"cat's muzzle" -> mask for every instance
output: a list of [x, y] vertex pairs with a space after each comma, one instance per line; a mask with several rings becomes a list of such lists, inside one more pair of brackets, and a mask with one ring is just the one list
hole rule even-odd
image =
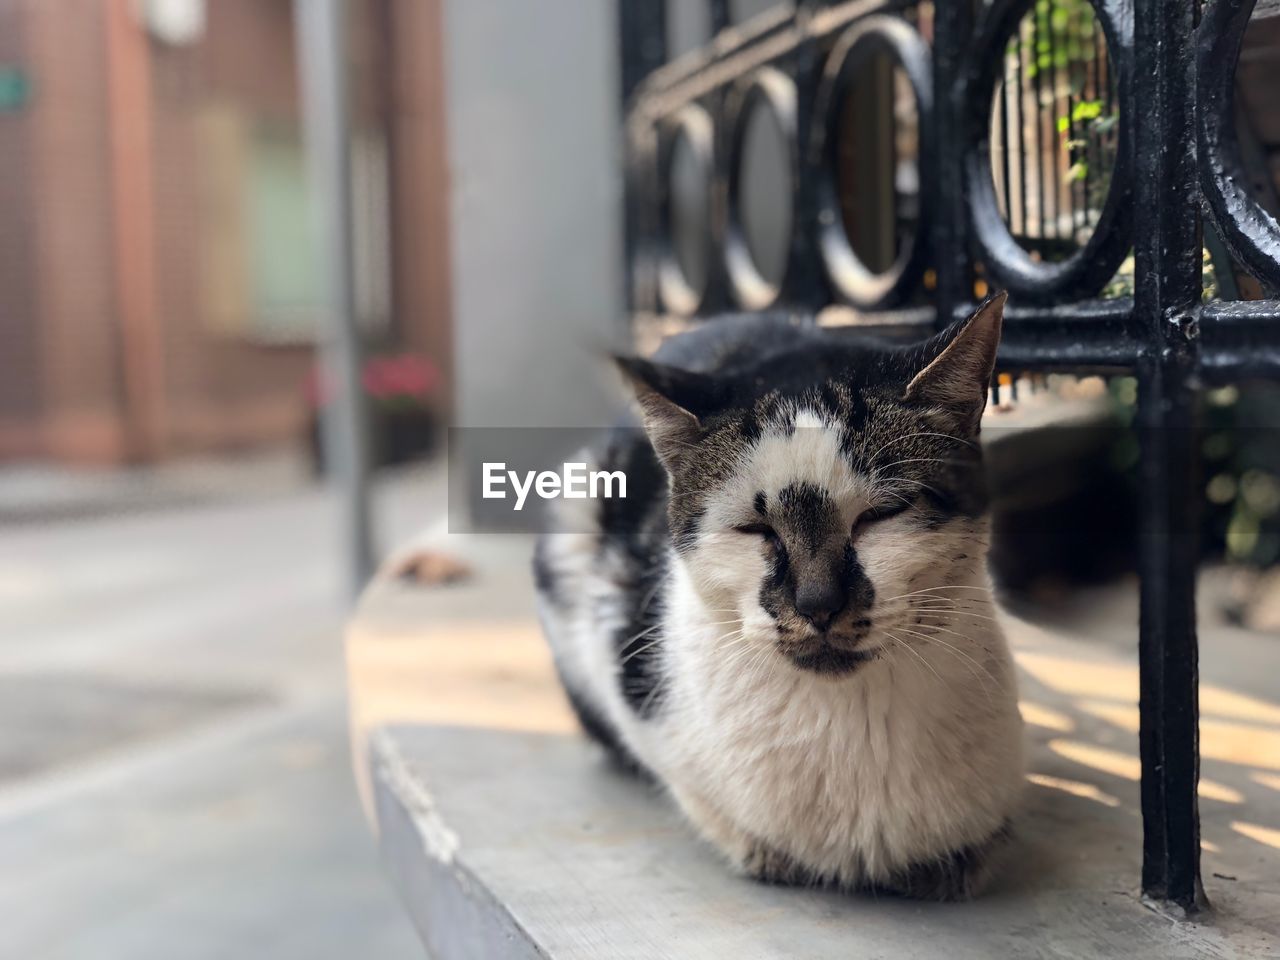
[[865, 645], [871, 626], [870, 621], [862, 617], [851, 623], [835, 623], [822, 632], [811, 627], [803, 634], [779, 638], [778, 644], [782, 653], [798, 668], [816, 673], [836, 676], [849, 673], [861, 666], [879, 658], [880, 648]]

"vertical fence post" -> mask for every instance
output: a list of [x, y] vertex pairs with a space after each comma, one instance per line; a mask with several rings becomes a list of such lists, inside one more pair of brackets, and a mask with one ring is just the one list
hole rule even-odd
[[627, 121], [628, 111], [635, 91], [648, 75], [667, 61], [667, 32], [666, 3], [653, 0], [617, 0], [624, 163], [624, 231], [623, 242], [625, 298], [628, 315], [639, 309], [657, 309], [655, 280], [637, 265], [645, 242], [651, 242], [652, 212], [644, 207], [644, 201], [651, 198], [646, 181], [657, 173], [651, 167], [656, 161], [656, 153], [642, 149], [642, 145], [632, 139], [633, 131]]
[[349, 127], [345, 38], [346, 0], [295, 0], [294, 10], [304, 105], [311, 195], [316, 218], [324, 291], [323, 373], [328, 395], [323, 424], [326, 465], [341, 494], [345, 584], [349, 599], [354, 600], [370, 576], [373, 567], [366, 420], [360, 378], [360, 340], [355, 321], [352, 239], [353, 212], [350, 185]]
[[666, 4], [657, 0], [618, 0], [618, 24], [620, 44], [622, 95], [623, 105], [627, 104], [638, 86], [648, 74], [664, 64], [667, 58], [667, 27]]
[[966, 0], [935, 3], [934, 12], [933, 62], [937, 168], [936, 211], [932, 234], [932, 262], [935, 278], [935, 300], [938, 309], [937, 324], [941, 328], [952, 322], [958, 306], [972, 295], [970, 265], [967, 253], [967, 213], [962, 171], [965, 161], [961, 119], [964, 107], [958, 97], [963, 56], [973, 38], [973, 6]]
[[1198, 810], [1198, 659], [1194, 598], [1197, 565], [1196, 396], [1192, 380], [1195, 369], [1198, 307], [1201, 293], [1201, 240], [1197, 196], [1194, 46], [1195, 5], [1157, 0], [1135, 0], [1135, 101], [1127, 105], [1135, 130], [1135, 281], [1134, 332], [1148, 346], [1138, 366], [1143, 504], [1140, 519], [1141, 622], [1139, 643], [1143, 830], [1143, 890], [1150, 897], [1175, 903], [1190, 913], [1206, 906], [1199, 875], [1200, 849]]
[[709, 11], [709, 20], [711, 33], [713, 37], [731, 24], [731, 14], [729, 0], [707, 0]]

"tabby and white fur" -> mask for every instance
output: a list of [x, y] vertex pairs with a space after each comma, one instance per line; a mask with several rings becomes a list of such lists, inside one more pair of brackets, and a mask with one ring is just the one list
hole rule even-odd
[[1022, 731], [1010, 654], [995, 617], [986, 570], [988, 524], [978, 431], [999, 338], [1004, 299], [1001, 294], [931, 341], [903, 349], [770, 318], [731, 318], [669, 342], [654, 361], [619, 360], [639, 399], [644, 431], [618, 429], [596, 462], [628, 473], [628, 500], [567, 502], [534, 558], [541, 616], [566, 690], [587, 732], [625, 763], [663, 785], [699, 832], [740, 870], [761, 880], [881, 890], [946, 900], [973, 896], [990, 876], [992, 855], [1005, 839], [1023, 781]]

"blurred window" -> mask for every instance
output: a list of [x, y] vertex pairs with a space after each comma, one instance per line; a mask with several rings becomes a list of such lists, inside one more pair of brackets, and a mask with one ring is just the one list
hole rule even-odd
[[[218, 334], [282, 343], [311, 341], [316, 338], [323, 294], [313, 234], [304, 140], [296, 123], [255, 119], [233, 105], [209, 106], [201, 123], [204, 188], [202, 192], [202, 298], [209, 327]], [[388, 161], [384, 136], [364, 133], [352, 146], [353, 233], [356, 263], [355, 300], [358, 320], [371, 333], [387, 329], [391, 313]]]

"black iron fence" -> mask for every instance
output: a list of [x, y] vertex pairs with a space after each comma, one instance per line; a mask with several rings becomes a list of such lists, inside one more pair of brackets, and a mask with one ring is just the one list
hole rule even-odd
[[[708, 0], [711, 37], [668, 64], [665, 5], [657, 0], [620, 0], [623, 90], [627, 107], [627, 247], [630, 306], [635, 319], [768, 310], [814, 315], [835, 304], [851, 308], [854, 323], [925, 333], [967, 312], [988, 283], [1011, 291], [999, 367], [1008, 372], [1128, 373], [1138, 378], [1142, 497], [1141, 518], [1140, 730], [1145, 892], [1195, 911], [1205, 903], [1199, 877], [1197, 649], [1195, 613], [1197, 473], [1195, 428], [1201, 386], [1280, 374], [1280, 301], [1202, 302], [1202, 215], [1228, 255], [1270, 294], [1280, 285], [1280, 228], [1249, 191], [1233, 123], [1234, 70], [1255, 0], [1171, 3], [1166, 0], [947, 0], [911, 4], [866, 0], [785, 4], [742, 23], [731, 23], [727, 0]], [[775, 267], [769, 269], [742, 183], [753, 175], [743, 154], [762, 110], [781, 140], [778, 192], [788, 200]], [[704, 220], [692, 227], [673, 212], [672, 196], [700, 181]], [[863, 129], [882, 129], [853, 159], [841, 125], [861, 110]], [[1131, 255], [1125, 296], [1102, 295]], [[877, 233], [862, 230], [863, 212], [884, 199]]]

